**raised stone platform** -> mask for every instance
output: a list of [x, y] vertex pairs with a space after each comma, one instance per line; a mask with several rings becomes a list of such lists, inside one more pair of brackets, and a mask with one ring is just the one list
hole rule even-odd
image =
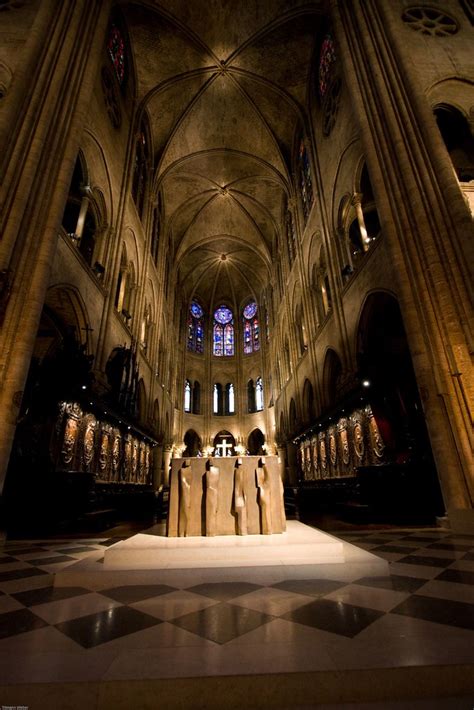
[[54, 587], [87, 585], [92, 589], [100, 589], [110, 586], [163, 583], [178, 586], [190, 586], [199, 582], [240, 581], [245, 577], [266, 586], [288, 579], [320, 578], [350, 580], [370, 575], [384, 576], [389, 574], [389, 566], [386, 560], [347, 542], [296, 521], [288, 521], [288, 530], [284, 534], [268, 536], [259, 535], [181, 538], [167, 538], [164, 525], [157, 525], [139, 534], [105, 549], [105, 553], [98, 551], [58, 572], [54, 578]]
[[104, 569], [164, 569], [224, 567], [246, 567], [274, 565], [298, 565], [332, 563], [343, 563], [345, 559], [343, 542], [334, 537], [296, 521], [288, 521], [287, 531], [283, 534], [264, 536], [260, 535], [232, 536], [226, 535], [211, 537], [171, 538], [147, 533], [141, 533], [107, 548], [104, 559]]

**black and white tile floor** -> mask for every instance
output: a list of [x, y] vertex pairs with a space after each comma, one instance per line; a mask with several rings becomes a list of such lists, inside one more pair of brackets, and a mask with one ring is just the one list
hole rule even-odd
[[190, 677], [233, 674], [407, 667], [474, 663], [474, 535], [459, 535], [435, 529], [416, 531], [393, 529], [388, 531], [335, 533], [339, 537], [390, 561], [390, 577], [356, 576], [350, 580], [338, 578], [337, 571], [330, 580], [312, 575], [263, 584], [245, 567], [241, 581], [230, 581], [214, 569], [211, 581], [191, 575], [185, 585], [166, 583], [106, 585], [102, 588], [52, 586], [54, 574], [91, 555], [100, 556], [100, 551], [117, 539], [100, 539], [63, 542], [6, 542], [0, 554], [0, 684]]

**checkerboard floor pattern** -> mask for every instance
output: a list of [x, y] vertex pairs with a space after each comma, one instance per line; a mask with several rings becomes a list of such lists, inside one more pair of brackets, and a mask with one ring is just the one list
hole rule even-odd
[[[392, 529], [385, 531], [357, 531], [335, 535], [390, 561], [390, 577], [357, 576], [351, 580], [316, 578], [283, 579], [271, 585], [262, 585], [249, 577], [239, 581], [215, 580], [183, 585], [161, 584], [134, 584], [91, 589], [85, 586], [57, 588], [52, 585], [54, 573], [92, 554], [97, 554], [117, 539], [34, 542], [6, 542], [0, 554], [0, 683], [108, 678], [172, 677], [203, 674], [295, 670], [318, 670], [326, 668], [361, 668], [474, 662], [474, 535], [461, 535], [435, 529], [412, 530]], [[206, 653], [196, 652], [204, 646]]]

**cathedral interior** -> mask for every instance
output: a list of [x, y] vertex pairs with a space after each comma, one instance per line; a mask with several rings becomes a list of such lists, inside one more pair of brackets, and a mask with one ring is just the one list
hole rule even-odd
[[[242, 707], [246, 674], [251, 673], [263, 707], [327, 707], [324, 703], [384, 700], [382, 671], [417, 668], [418, 696], [406, 673], [394, 698], [414, 697], [406, 707], [437, 707], [432, 698], [474, 694], [465, 669], [472, 663], [474, 564], [473, 378], [474, 52], [474, 8], [470, 0], [209, 0], [64, 0], [0, 0], [0, 510], [4, 544], [0, 582], [0, 655], [6, 662], [0, 685], [9, 703], [37, 708], [30, 684], [90, 683], [89, 707], [154, 707], [146, 692], [163, 692], [169, 707], [223, 707]], [[172, 460], [228, 457], [278, 457], [287, 515], [337, 534], [390, 562], [392, 581], [388, 587], [360, 574], [320, 580], [245, 577], [164, 576], [152, 594], [108, 595], [85, 578], [75, 583], [88, 603], [63, 607], [67, 587], [50, 587], [55, 572], [166, 516]], [[251, 585], [231, 598], [257, 597], [230, 605], [229, 597], [189, 590], [195, 579], [207, 585]], [[209, 610], [212, 597], [221, 615], [201, 623], [220, 628], [216, 638], [178, 620]], [[135, 706], [118, 681], [144, 679], [151, 683]], [[355, 693], [336, 691], [339, 670], [348, 672]], [[107, 624], [132, 628], [109, 636], [96, 625], [109, 614]], [[333, 679], [318, 696], [314, 678], [323, 670]], [[230, 621], [224, 606], [261, 616]], [[280, 698], [270, 695], [264, 677], [276, 672]], [[127, 633], [137, 638], [129, 668], [125, 662]], [[299, 696], [287, 675], [307, 671]], [[49, 670], [34, 670], [40, 648], [46, 649]], [[152, 639], [153, 624], [125, 614], [160, 618], [160, 632]], [[140, 676], [140, 655], [155, 650], [159, 673], [148, 658]], [[72, 623], [93, 616], [96, 636]], [[31, 660], [17, 673], [10, 648]], [[320, 603], [325, 622], [318, 626], [308, 606]], [[210, 671], [193, 659], [197, 648], [208, 653]], [[388, 635], [392, 639], [381, 663], [375, 650]], [[231, 690], [217, 681], [229, 675], [241, 679]], [[165, 682], [181, 677], [180, 697]], [[361, 612], [336, 616], [341, 604]], [[439, 675], [422, 676], [428, 665], [436, 666]], [[371, 692], [368, 672], [379, 669]], [[179, 595], [167, 605], [157, 597]], [[93, 684], [109, 679], [108, 691]], [[71, 670], [84, 657], [81, 673]]]

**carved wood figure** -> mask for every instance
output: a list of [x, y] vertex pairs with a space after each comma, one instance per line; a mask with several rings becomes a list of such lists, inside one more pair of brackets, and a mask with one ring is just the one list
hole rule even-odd
[[184, 461], [179, 473], [179, 486], [180, 490], [179, 505], [179, 536], [184, 538], [187, 534], [188, 526], [190, 518], [191, 500], [192, 471], [189, 460]]
[[271, 484], [269, 471], [265, 465], [265, 458], [261, 458], [256, 473], [256, 479], [258, 491], [258, 500], [260, 508], [261, 518], [261, 530], [262, 534], [272, 534], [271, 499]]
[[235, 467], [234, 484], [234, 505], [237, 527], [236, 533], [240, 535], [247, 535], [248, 531], [247, 524], [247, 515], [246, 498], [244, 488], [244, 473], [241, 465], [243, 460], [237, 459]]
[[217, 534], [217, 523], [218, 501], [219, 475], [220, 475], [219, 468], [215, 466], [212, 466], [209, 459], [206, 474], [206, 536], [213, 536]]

